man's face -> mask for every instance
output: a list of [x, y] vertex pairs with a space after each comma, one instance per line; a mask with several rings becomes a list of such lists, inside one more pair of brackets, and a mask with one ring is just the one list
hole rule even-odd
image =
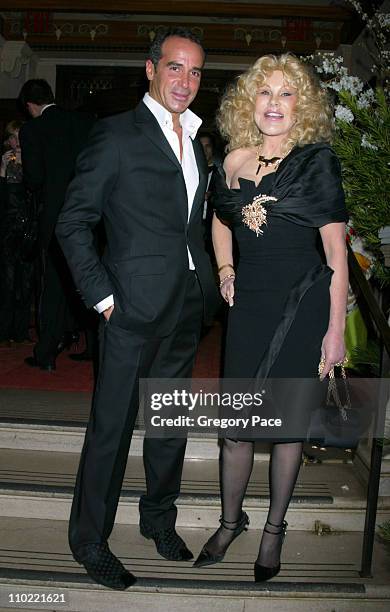
[[208, 165], [211, 165], [213, 161], [213, 146], [211, 141], [209, 137], [207, 136], [200, 136], [200, 141], [202, 145]]
[[40, 116], [42, 108], [42, 106], [31, 102], [27, 102], [27, 109], [30, 115], [34, 118], [36, 118]]
[[204, 60], [204, 55], [200, 46], [190, 40], [175, 36], [166, 39], [162, 46], [162, 55], [156, 69], [150, 59], [146, 61], [146, 72], [149, 82], [149, 94], [167, 110], [173, 114], [180, 114], [184, 112], [194, 99], [200, 86], [201, 72]]

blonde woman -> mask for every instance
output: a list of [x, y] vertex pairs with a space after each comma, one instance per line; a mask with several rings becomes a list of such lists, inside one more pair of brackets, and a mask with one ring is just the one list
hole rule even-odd
[[1, 157], [0, 170], [0, 289], [1, 296], [0, 309], [0, 346], [9, 346], [14, 342], [20, 343], [29, 342], [29, 328], [33, 290], [33, 263], [27, 259], [23, 244], [26, 228], [26, 221], [29, 211], [24, 187], [19, 139], [19, 131], [23, 123], [18, 120], [12, 120], [6, 126], [5, 131], [4, 152]]
[[[221, 133], [228, 141], [228, 153], [224, 165], [226, 180], [219, 178], [216, 213], [213, 223], [213, 240], [220, 277], [221, 295], [230, 306], [225, 357], [224, 378], [269, 378], [316, 379], [321, 356], [324, 360], [322, 379], [333, 365], [344, 358], [345, 350], [343, 338], [348, 280], [345, 243], [345, 222], [347, 218], [342, 188], [339, 163], [329, 144], [333, 129], [332, 111], [326, 95], [308, 66], [290, 53], [279, 56], [267, 55], [262, 57], [229, 88], [222, 101], [218, 118]], [[304, 435], [273, 441], [269, 471], [270, 506], [254, 568], [255, 581], [260, 582], [273, 577], [280, 571], [280, 554], [286, 527], [285, 516], [299, 471]], [[206, 543], [194, 565], [202, 567], [222, 560], [231, 542], [248, 526], [249, 519], [241, 507], [253, 464], [254, 441], [224, 439], [221, 451], [221, 480], [222, 514], [219, 529]], [[285, 395], [290, 420], [299, 424], [303, 433], [309, 417], [307, 406]], [[239, 266], [234, 268], [232, 248], [233, 233], [239, 249]], [[320, 241], [325, 255], [325, 265], [317, 246]]]

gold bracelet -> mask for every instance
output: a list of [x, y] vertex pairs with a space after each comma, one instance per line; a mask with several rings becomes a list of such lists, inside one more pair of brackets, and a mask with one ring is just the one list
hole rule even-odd
[[223, 288], [222, 287], [225, 282], [226, 281], [230, 279], [235, 279], [235, 274], [233, 273], [231, 274], [229, 274], [222, 279], [219, 284], [219, 288]]
[[217, 269], [218, 275], [223, 269], [228, 267], [234, 270], [234, 266], [231, 264], [225, 264], [221, 266]]

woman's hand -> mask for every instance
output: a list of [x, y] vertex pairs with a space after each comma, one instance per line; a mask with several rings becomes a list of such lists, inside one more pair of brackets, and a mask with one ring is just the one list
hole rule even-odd
[[329, 328], [323, 339], [321, 349], [322, 357], [324, 360], [324, 366], [320, 375], [320, 380], [323, 380], [334, 366], [336, 364], [344, 361], [345, 357], [345, 349], [344, 336], [342, 332], [338, 332]]
[[4, 178], [6, 174], [7, 167], [11, 159], [15, 159], [15, 153], [13, 150], [9, 150], [5, 152], [1, 158], [0, 171], [0, 176]]
[[21, 149], [19, 147], [14, 150], [14, 152], [15, 160], [17, 164], [21, 164], [22, 163], [21, 156]]
[[223, 298], [229, 305], [231, 308], [234, 304], [234, 299], [233, 301], [234, 293], [234, 288], [235, 274], [230, 274], [221, 279], [220, 285], [220, 292]]

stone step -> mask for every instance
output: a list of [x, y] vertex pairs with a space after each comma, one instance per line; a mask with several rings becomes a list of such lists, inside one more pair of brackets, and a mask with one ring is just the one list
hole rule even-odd
[[[85, 426], [80, 424], [75, 426], [45, 423], [7, 422], [0, 422], [0, 449], [8, 449], [32, 451], [50, 451], [62, 453], [81, 453], [85, 432]], [[205, 433], [201, 435], [189, 433], [186, 452], [186, 459], [218, 459], [219, 453], [219, 443], [214, 434]], [[352, 456], [350, 451], [342, 449], [313, 449], [311, 444], [305, 444], [305, 453], [323, 462], [349, 462]], [[135, 430], [133, 436], [129, 452], [129, 456], [142, 456], [144, 430]], [[255, 461], [269, 461], [269, 442], [255, 442]]]
[[[85, 425], [76, 426], [23, 423], [12, 423], [0, 422], [0, 449], [10, 449], [38, 451], [48, 451], [64, 453], [81, 453], [85, 432]], [[208, 434], [201, 436], [190, 434], [188, 439], [186, 457], [193, 459], [201, 458], [208, 459], [217, 459], [219, 454], [219, 446], [215, 436]], [[142, 456], [144, 432], [139, 430], [135, 430], [133, 436], [129, 453], [132, 456]], [[265, 459], [269, 454], [259, 448], [258, 459]]]
[[[116, 525], [110, 539], [111, 549], [137, 577], [137, 583], [126, 592], [114, 592], [92, 582], [83, 569], [73, 560], [67, 544], [67, 522], [38, 519], [30, 520], [11, 517], [2, 519], [2, 537], [0, 547], [0, 610], [14, 608], [84, 611], [131, 610], [138, 612], [180, 612], [241, 612], [270, 611], [339, 612], [388, 611], [390, 604], [389, 568], [386, 547], [379, 541], [375, 542], [373, 578], [360, 578], [361, 533], [348, 532], [319, 536], [303, 531], [288, 532], [283, 548], [281, 573], [270, 582], [255, 585], [252, 575], [254, 559], [257, 555], [260, 534], [251, 527], [232, 543], [223, 562], [207, 568], [193, 569], [191, 563], [166, 561], [157, 555], [153, 542], [144, 540], [136, 526]], [[178, 529], [196, 556], [211, 533], [209, 529], [199, 528]], [[65, 604], [10, 604], [10, 595], [16, 600], [22, 593], [39, 595], [41, 603], [48, 594], [64, 598]]]
[[[0, 389], [0, 448], [80, 453], [83, 442], [91, 404], [91, 393], [62, 392], [41, 390]], [[217, 458], [219, 453], [218, 441], [215, 435], [206, 433], [199, 434], [189, 433], [186, 456], [191, 459], [201, 458], [208, 459]], [[310, 445], [306, 445], [306, 454], [317, 456], [323, 461], [347, 461], [352, 457], [348, 451], [333, 449], [322, 451], [313, 451]], [[141, 456], [143, 441], [143, 422], [137, 420], [129, 455]], [[255, 460], [259, 461], [268, 460], [268, 452], [269, 444], [258, 442], [256, 446]]]
[[87, 423], [90, 411], [92, 394], [84, 392], [65, 392], [44, 390], [8, 389], [0, 389], [0, 422], [11, 422], [60, 425], [83, 425]]
[[[79, 457], [76, 453], [66, 453], [0, 449], [0, 516], [12, 516], [66, 520], [69, 515], [74, 483]], [[315, 521], [319, 521], [334, 530], [360, 531], [364, 528], [365, 490], [356, 477], [352, 463], [335, 465], [331, 464], [307, 464], [302, 467], [288, 514], [290, 529], [314, 530]], [[214, 459], [187, 459], [184, 466], [181, 493], [178, 503], [179, 511], [178, 524], [187, 527], [207, 526], [212, 528], [217, 524], [220, 513], [218, 462]], [[138, 524], [138, 498], [145, 488], [142, 457], [134, 456], [128, 462], [116, 521], [121, 524]], [[253, 525], [258, 528], [263, 524], [269, 503], [268, 488], [268, 463], [256, 462], [248, 488], [245, 507], [250, 514]], [[380, 500], [377, 520], [379, 524], [390, 517], [390, 506], [385, 498]]]

